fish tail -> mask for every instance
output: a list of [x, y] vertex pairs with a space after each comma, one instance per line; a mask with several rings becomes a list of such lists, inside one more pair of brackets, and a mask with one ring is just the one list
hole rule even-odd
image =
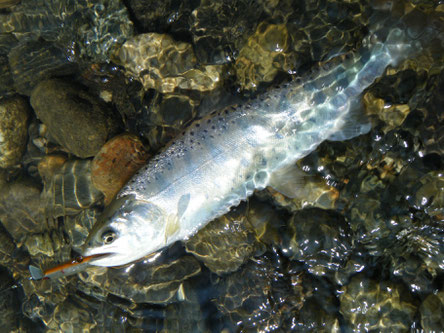
[[[382, 42], [391, 60], [391, 65], [396, 66], [406, 59], [414, 57], [420, 54], [426, 49], [431, 50], [435, 56], [441, 56], [444, 48], [444, 14], [415, 7], [404, 1], [384, 2], [384, 7], [374, 6], [376, 10], [370, 18], [370, 22], [369, 26], [370, 32], [369, 41], [370, 45], [374, 41]], [[387, 16], [387, 10], [391, 12]]]

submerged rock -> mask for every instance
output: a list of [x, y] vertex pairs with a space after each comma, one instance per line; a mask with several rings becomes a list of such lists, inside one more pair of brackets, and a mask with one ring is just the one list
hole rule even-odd
[[290, 71], [294, 66], [295, 61], [294, 54], [290, 52], [290, 40], [286, 26], [282, 24], [278, 25], [272, 24], [261, 23], [257, 28], [256, 32], [248, 38], [246, 45], [241, 49], [235, 63], [235, 67], [238, 83], [243, 89], [255, 91], [260, 83], [264, 82], [267, 83], [272, 82], [279, 71], [284, 72]]
[[342, 268], [352, 250], [352, 237], [349, 224], [339, 215], [332, 212], [316, 209], [307, 209], [296, 212], [287, 223], [288, 227], [284, 236], [283, 247], [283, 252], [293, 260], [301, 261], [308, 266], [308, 271], [314, 275], [321, 276], [337, 271]]
[[6, 33], [13, 33], [21, 39], [34, 40], [43, 39], [50, 42], [54, 42], [69, 52], [71, 57], [88, 58], [98, 62], [107, 61], [114, 48], [133, 34], [133, 25], [129, 18], [127, 10], [120, 0], [95, 1], [85, 0], [84, 1], [60, 0], [56, 2], [43, 0], [22, 0], [12, 11], [0, 14], [0, 31]]
[[218, 218], [210, 223], [198, 232], [195, 236], [190, 238], [185, 244], [187, 252], [191, 253], [204, 263], [213, 273], [220, 274], [234, 272], [262, 246], [256, 241], [254, 231], [248, 223], [246, 216], [247, 205], [243, 204], [222, 217]]
[[131, 312], [134, 311], [134, 303], [169, 304], [181, 299], [183, 291], [183, 283], [188, 279], [200, 273], [201, 267], [195, 258], [191, 256], [184, 256], [176, 260], [172, 258], [159, 262], [149, 259], [135, 263], [123, 268], [113, 268], [93, 267], [89, 270], [78, 274], [82, 281], [89, 285], [126, 300], [125, 309]]
[[416, 307], [411, 298], [402, 285], [389, 281], [376, 281], [369, 278], [362, 274], [353, 277], [347, 286], [343, 288], [340, 298], [340, 311], [350, 327], [354, 331], [358, 331], [365, 327], [369, 332], [373, 330], [383, 332], [404, 331], [408, 331], [413, 323]]
[[44, 213], [40, 198], [41, 186], [31, 179], [25, 178], [21, 178], [13, 182], [2, 185], [0, 193], [0, 220], [3, 224], [5, 228], [12, 236], [16, 242], [20, 244], [29, 234], [43, 232], [47, 227], [44, 217]]
[[55, 218], [68, 215], [75, 215], [79, 213], [84, 209], [91, 207], [96, 204], [98, 204], [103, 197], [102, 193], [93, 186], [91, 179], [91, 160], [75, 160], [65, 161], [63, 157], [57, 156], [46, 156], [39, 164], [39, 171], [44, 181], [44, 188], [42, 192], [42, 204], [45, 210], [45, 213], [48, 218]]
[[50, 134], [56, 141], [70, 152], [81, 158], [93, 156], [98, 152], [105, 142], [117, 132], [119, 123], [115, 116], [110, 109], [99, 100], [85, 91], [79, 86], [61, 80], [51, 79], [40, 83], [33, 91], [31, 95], [31, 103], [38, 117], [47, 127]]
[[192, 45], [188, 43], [175, 41], [171, 36], [165, 34], [151, 33], [147, 33], [138, 35], [127, 41], [122, 45], [118, 53], [118, 62], [124, 66], [130, 76], [133, 76], [142, 82], [146, 90], [153, 88], [162, 93], [171, 93], [175, 91], [186, 90], [194, 90], [203, 92], [213, 90], [221, 86], [222, 66], [208, 65], [201, 68], [197, 67], [197, 61], [193, 51]]
[[9, 52], [8, 56], [11, 73], [14, 84], [15, 90], [20, 93], [29, 96], [36, 85], [40, 82], [53, 76], [60, 76], [74, 74], [77, 69], [76, 65], [69, 61], [66, 52], [53, 44], [42, 40], [36, 41], [28, 41], [20, 43]]
[[94, 158], [91, 165], [91, 178], [93, 185], [105, 195], [105, 205], [109, 204], [114, 197], [121, 188], [131, 177], [137, 170], [145, 164], [149, 156], [143, 144], [136, 135], [128, 134], [123, 134], [115, 137], [108, 141], [100, 150]]
[[436, 293], [433, 293], [427, 296], [422, 303], [419, 310], [421, 315], [421, 325], [424, 330], [430, 332], [434, 331], [439, 332], [444, 326], [444, 319], [443, 315], [444, 313], [444, 292], [442, 290]]
[[26, 101], [18, 96], [16, 97], [0, 100], [0, 168], [8, 168], [18, 164], [25, 150], [26, 145], [28, 120], [30, 112], [30, 109]]
[[220, 296], [213, 300], [217, 307], [227, 318], [226, 324], [231, 324], [226, 328], [232, 331], [255, 331], [288, 330], [291, 325], [293, 316], [302, 306], [305, 296], [303, 290], [293, 289], [292, 281], [278, 257], [272, 254], [266, 254], [258, 258], [250, 259], [240, 270], [227, 276], [219, 282], [218, 288]]

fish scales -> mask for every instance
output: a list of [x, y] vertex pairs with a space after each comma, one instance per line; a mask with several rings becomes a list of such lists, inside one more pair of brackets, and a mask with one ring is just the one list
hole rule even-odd
[[115, 201], [105, 211], [101, 220], [96, 223], [85, 245], [84, 256], [109, 253], [90, 263], [94, 265], [105, 266], [121, 265], [137, 260], [178, 240], [186, 240], [206, 224], [247, 198], [256, 190], [260, 190], [269, 185], [272, 177], [312, 151], [323, 141], [329, 139], [347, 139], [368, 132], [370, 128], [369, 123], [356, 123], [350, 127], [351, 114], [362, 92], [384, 73], [386, 68], [420, 51], [420, 42], [411, 40], [403, 30], [395, 26], [391, 29], [382, 28], [383, 39], [376, 39], [377, 31], [363, 41], [363, 46], [358, 52], [333, 59], [311, 74], [273, 89], [251, 101], [241, 105], [229, 107], [197, 120], [144, 167], [138, 171], [118, 195]]

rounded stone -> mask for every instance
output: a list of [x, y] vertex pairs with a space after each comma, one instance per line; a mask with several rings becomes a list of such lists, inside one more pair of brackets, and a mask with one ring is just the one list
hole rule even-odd
[[106, 105], [79, 86], [57, 79], [53, 79], [40, 82], [31, 94], [31, 104], [40, 120], [46, 125], [51, 136], [61, 145], [70, 152], [81, 158], [87, 158], [95, 155], [109, 138], [117, 132], [119, 123], [112, 111], [108, 109]]
[[0, 167], [5, 168], [11, 167], [19, 163], [26, 147], [27, 131], [27, 123], [29, 115], [29, 106], [23, 98], [18, 96], [0, 101]]
[[91, 179], [95, 187], [101, 191], [105, 196], [105, 204], [109, 204], [114, 197], [121, 188], [139, 168], [145, 164], [149, 156], [143, 144], [136, 135], [126, 133], [117, 136], [108, 141], [94, 158], [91, 167]]
[[407, 331], [413, 322], [416, 309], [408, 293], [401, 284], [396, 284], [390, 281], [377, 281], [369, 279], [363, 274], [359, 274], [352, 278], [350, 284], [343, 288], [340, 298], [340, 311], [350, 327], [352, 331], [359, 331], [363, 327], [370, 331], [386, 332], [401, 331]]

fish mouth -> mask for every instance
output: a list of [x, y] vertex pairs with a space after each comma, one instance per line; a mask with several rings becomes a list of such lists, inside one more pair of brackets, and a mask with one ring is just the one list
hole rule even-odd
[[97, 249], [92, 248], [83, 252], [82, 257], [84, 261], [89, 261], [87, 262], [91, 265], [98, 266], [106, 266], [102, 264], [99, 263], [104, 259], [108, 259], [118, 254], [117, 252], [113, 252], [112, 249], [107, 249], [107, 251], [103, 253], [103, 249], [100, 253], [99, 251], [102, 249]]
[[96, 253], [98, 254], [94, 254], [82, 256], [78, 257], [82, 259], [79, 259], [84, 262], [88, 262], [92, 264], [96, 260], [103, 259], [101, 258], [107, 257], [111, 255], [113, 255], [113, 253]]

